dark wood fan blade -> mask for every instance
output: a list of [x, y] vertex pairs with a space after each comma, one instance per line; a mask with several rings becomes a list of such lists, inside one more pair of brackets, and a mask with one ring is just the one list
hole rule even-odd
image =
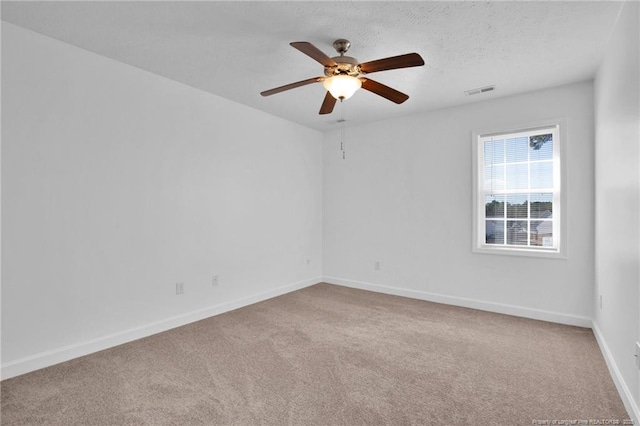
[[320, 63], [324, 66], [335, 66], [336, 62], [309, 42], [291, 42], [290, 45], [313, 59]]
[[411, 53], [402, 55], [381, 59], [360, 64], [361, 71], [364, 73], [372, 73], [387, 70], [411, 67], [420, 66], [424, 65], [424, 61], [420, 55], [416, 53]]
[[409, 96], [392, 88], [367, 78], [361, 78], [362, 84], [362, 88], [385, 98], [397, 104], [400, 104], [406, 101], [409, 97]]
[[322, 104], [319, 114], [323, 115], [324, 114], [328, 114], [332, 112], [336, 103], [337, 100], [331, 95], [329, 91], [327, 91], [326, 95]]
[[306, 80], [300, 81], [282, 86], [261, 92], [261, 96], [268, 96], [288, 90], [302, 86], [322, 81], [324, 80], [324, 77], [315, 77]]

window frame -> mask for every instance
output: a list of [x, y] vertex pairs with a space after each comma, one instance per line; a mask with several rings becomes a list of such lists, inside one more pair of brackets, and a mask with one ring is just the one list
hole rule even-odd
[[[563, 259], [567, 259], [567, 230], [566, 213], [567, 209], [566, 194], [566, 155], [565, 151], [566, 143], [566, 124], [564, 119], [555, 119], [518, 125], [504, 126], [500, 128], [487, 129], [472, 132], [472, 176], [473, 180], [472, 193], [473, 198], [472, 239], [472, 252], [484, 254], [494, 254]], [[544, 130], [555, 127], [555, 134], [553, 150], [553, 168], [554, 176], [553, 199], [554, 203], [553, 222], [554, 232], [553, 236], [556, 247], [552, 249], [546, 248], [533, 248], [529, 246], [509, 246], [486, 244], [485, 239], [485, 220], [484, 159], [484, 150], [481, 149], [483, 138]]]

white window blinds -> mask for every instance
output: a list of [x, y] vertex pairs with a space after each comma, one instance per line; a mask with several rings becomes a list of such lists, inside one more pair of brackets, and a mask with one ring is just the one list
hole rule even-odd
[[476, 209], [477, 248], [492, 248], [546, 251], [558, 251], [560, 246], [560, 158], [558, 125], [543, 128], [502, 134], [482, 135], [477, 138], [478, 172], [477, 180]]

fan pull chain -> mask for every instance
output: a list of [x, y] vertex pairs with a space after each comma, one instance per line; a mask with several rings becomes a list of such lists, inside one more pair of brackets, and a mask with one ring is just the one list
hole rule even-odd
[[344, 121], [342, 121], [341, 124], [341, 148], [343, 161], [346, 157], [345, 145], [344, 136], [345, 132], [344, 125]]
[[344, 104], [342, 99], [340, 100], [341, 106], [340, 104], [341, 116], [340, 120], [341, 128], [341, 139], [340, 148], [342, 152], [342, 157], [344, 161], [346, 159], [345, 140], [345, 124], [344, 124], [346, 120], [344, 118]]

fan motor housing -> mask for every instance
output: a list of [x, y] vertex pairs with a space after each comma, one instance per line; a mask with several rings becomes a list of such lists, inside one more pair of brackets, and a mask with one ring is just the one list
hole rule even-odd
[[325, 66], [324, 72], [327, 77], [331, 77], [337, 75], [347, 75], [351, 76], [356, 77], [361, 74], [361, 71], [358, 60], [355, 58], [348, 56], [341, 55], [332, 58], [336, 63], [336, 65], [329, 66]]

